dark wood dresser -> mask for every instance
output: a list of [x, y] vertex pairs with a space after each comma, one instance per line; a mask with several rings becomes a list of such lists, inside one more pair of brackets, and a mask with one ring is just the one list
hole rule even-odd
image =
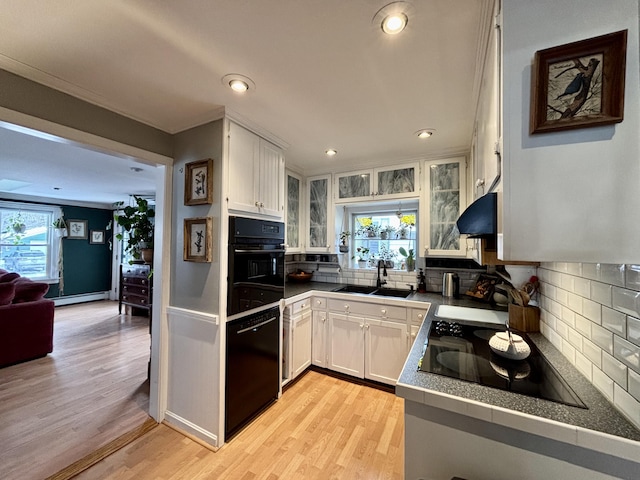
[[151, 317], [152, 297], [152, 279], [150, 275], [151, 271], [151, 265], [141, 264], [136, 264], [130, 265], [120, 265], [119, 311], [119, 314], [122, 313], [122, 305], [128, 305], [135, 308], [142, 309], [146, 309]]

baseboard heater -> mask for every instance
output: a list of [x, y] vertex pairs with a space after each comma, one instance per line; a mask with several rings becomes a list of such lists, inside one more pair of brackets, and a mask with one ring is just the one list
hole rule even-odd
[[62, 297], [50, 298], [55, 302], [55, 306], [59, 306], [103, 300], [109, 300], [109, 292], [107, 291], [105, 292], [97, 292], [84, 294], [64, 296]]

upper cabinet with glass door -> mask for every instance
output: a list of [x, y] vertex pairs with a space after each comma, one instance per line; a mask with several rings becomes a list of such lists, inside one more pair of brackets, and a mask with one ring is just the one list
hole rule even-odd
[[334, 175], [335, 202], [339, 203], [378, 199], [391, 199], [416, 197], [420, 189], [418, 184], [419, 174], [419, 163], [413, 163], [405, 165], [352, 172], [338, 174]]
[[324, 176], [311, 177], [307, 179], [307, 194], [308, 198], [307, 211], [308, 226], [305, 251], [310, 252], [330, 252], [332, 248], [333, 230], [332, 215], [330, 207], [331, 187], [331, 175], [322, 175]]
[[287, 253], [297, 253], [301, 251], [302, 245], [300, 235], [302, 204], [302, 181], [300, 177], [292, 172], [286, 171], [286, 178], [287, 191], [285, 217], [286, 226], [286, 245]]
[[450, 159], [425, 162], [425, 181], [428, 186], [425, 190], [426, 202], [426, 222], [421, 223], [424, 234], [422, 238], [426, 239], [424, 255], [435, 256], [466, 256], [466, 245], [457, 229], [456, 222], [466, 204], [465, 187], [466, 160], [463, 156]]

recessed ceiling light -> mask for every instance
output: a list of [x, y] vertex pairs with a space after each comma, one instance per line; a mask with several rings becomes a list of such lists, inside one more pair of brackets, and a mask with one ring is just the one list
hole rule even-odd
[[337, 154], [337, 150], [333, 149], [329, 149], [325, 151], [326, 155], [331, 157], [336, 155]]
[[249, 78], [243, 75], [239, 74], [228, 74], [223, 76], [221, 80], [223, 85], [230, 88], [235, 92], [240, 93], [244, 93], [256, 89], [255, 83]]
[[249, 89], [248, 88], [248, 84], [241, 80], [235, 79], [236, 80], [232, 80], [229, 84], [230, 88], [235, 91], [240, 93], [244, 92]]
[[420, 138], [423, 139], [431, 137], [435, 132], [435, 130], [433, 129], [421, 129], [414, 133]]
[[407, 25], [408, 20], [412, 13], [412, 6], [410, 3], [402, 1], [396, 1], [386, 5], [376, 12], [371, 23], [377, 30], [382, 29], [383, 32], [389, 35], [395, 35], [403, 31]]
[[387, 34], [394, 35], [400, 33], [406, 27], [408, 20], [407, 16], [403, 13], [395, 13], [385, 17], [382, 23], [381, 27], [383, 31]]

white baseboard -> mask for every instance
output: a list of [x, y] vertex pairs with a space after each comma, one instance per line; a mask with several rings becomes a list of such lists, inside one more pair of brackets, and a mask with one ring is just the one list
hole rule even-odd
[[52, 298], [56, 306], [60, 306], [102, 300], [109, 300], [109, 293], [107, 290], [106, 292], [102, 292], [86, 294], [75, 295]]
[[164, 421], [175, 426], [209, 445], [214, 447], [218, 447], [218, 441], [216, 435], [208, 431], [169, 411], [165, 411], [165, 419]]

